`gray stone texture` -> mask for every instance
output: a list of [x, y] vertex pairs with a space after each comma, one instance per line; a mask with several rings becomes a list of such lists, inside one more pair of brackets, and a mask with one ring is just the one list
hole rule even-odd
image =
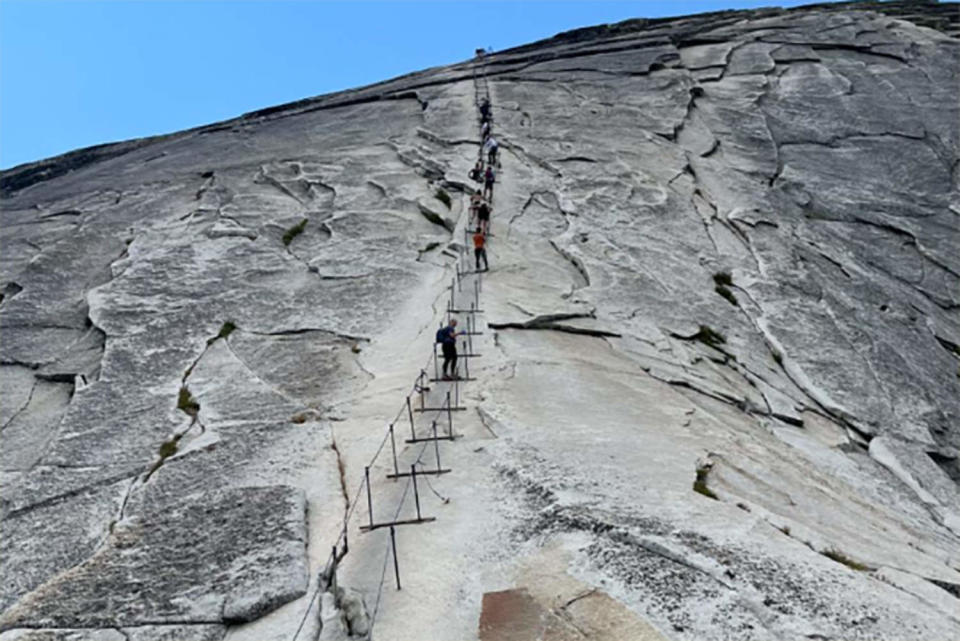
[[[569, 568], [675, 638], [956, 638], [960, 633], [951, 586], [960, 585], [960, 498], [956, 474], [960, 436], [960, 205], [957, 182], [960, 63], [956, 5], [895, 2], [707, 14], [587, 28], [471, 61], [268, 109], [193, 130], [74, 152], [0, 173], [0, 426], [0, 640], [291, 638], [309, 604], [308, 584], [342, 525], [344, 498], [370, 452], [358, 429], [335, 439], [335, 425], [357, 414], [369, 427], [383, 405], [402, 400], [396, 380], [371, 387], [408, 344], [430, 340], [449, 277], [442, 254], [462, 222], [464, 178], [478, 150], [474, 76], [486, 74], [505, 166], [496, 196], [487, 318], [498, 340], [483, 346], [495, 367], [478, 374], [480, 419], [500, 438], [473, 452], [493, 458], [474, 471], [488, 483], [446, 513], [504, 526], [485, 540], [518, 557], [551, 535], [574, 546]], [[356, 546], [358, 591], [343, 616], [364, 624], [383, 550]], [[477, 619], [458, 583], [497, 555], [472, 551], [434, 581], [459, 597], [451, 622]], [[690, 490], [698, 460], [707, 461], [713, 501]], [[320, 607], [323, 639], [341, 637], [348, 623]], [[857, 572], [823, 553], [836, 549], [867, 566]], [[397, 635], [434, 620], [417, 609]], [[729, 274], [731, 297], [719, 294], [718, 275]], [[440, 186], [454, 198], [449, 208], [435, 197]], [[501, 491], [492, 509], [479, 496]]]

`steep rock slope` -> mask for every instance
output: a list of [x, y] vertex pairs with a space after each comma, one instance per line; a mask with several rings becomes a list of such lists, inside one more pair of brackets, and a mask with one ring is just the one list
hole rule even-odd
[[[960, 464], [960, 347], [960, 202], [957, 198], [958, 47], [955, 6], [890, 5], [735, 12], [586, 29], [475, 61], [264, 111], [195, 131], [76, 153], [3, 173], [2, 340], [2, 614], [3, 638], [109, 637], [115, 627], [130, 638], [302, 638], [373, 632], [374, 638], [502, 638], [519, 628], [538, 638], [952, 638], [960, 636]], [[404, 591], [383, 586], [386, 532], [356, 533], [367, 506], [353, 502], [364, 467], [429, 352], [465, 220], [464, 176], [477, 155], [476, 95], [490, 95], [504, 168], [495, 195], [490, 274], [483, 281], [484, 328], [457, 426], [464, 436], [443, 450], [452, 473], [436, 478], [423, 501], [437, 522], [403, 527], [397, 535]], [[367, 603], [364, 618], [320, 576], [346, 515], [351, 544], [337, 576]], [[370, 490], [380, 507], [401, 502], [398, 485], [375, 474]]]

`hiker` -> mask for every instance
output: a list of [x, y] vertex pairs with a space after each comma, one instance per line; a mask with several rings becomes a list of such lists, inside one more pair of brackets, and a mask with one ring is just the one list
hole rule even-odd
[[477, 216], [478, 222], [476, 230], [486, 235], [489, 229], [490, 217], [491, 211], [489, 206], [486, 202], [482, 201], [481, 202], [477, 209]]
[[482, 159], [478, 159], [478, 160], [474, 167], [470, 171], [468, 175], [470, 179], [474, 180], [476, 182], [482, 182], [483, 178], [483, 172], [484, 168]]
[[484, 144], [490, 135], [490, 122], [483, 122], [481, 129], [481, 140]]
[[497, 154], [499, 145], [497, 141], [492, 136], [488, 137], [484, 146], [487, 151], [488, 155], [488, 165], [492, 166], [496, 164]]
[[469, 220], [468, 227], [473, 226], [474, 220], [476, 218], [479, 206], [483, 203], [483, 197], [479, 188], [471, 195], [470, 199]]
[[473, 236], [473, 240], [475, 251], [476, 271], [480, 273], [480, 261], [483, 260], [484, 268], [482, 271], [489, 271], [489, 269], [485, 247], [485, 232], [478, 230]]
[[484, 97], [479, 105], [479, 109], [483, 122], [487, 122], [489, 120], [490, 112], [490, 104], [488, 98]]
[[457, 318], [453, 318], [446, 327], [441, 328], [436, 335], [436, 340], [441, 346], [443, 356], [442, 375], [443, 380], [449, 380], [457, 376], [456, 371], [457, 356], [456, 345], [456, 338], [458, 334], [456, 330], [457, 322]]
[[493, 192], [493, 186], [495, 182], [495, 173], [492, 166], [488, 166], [484, 174], [484, 188], [483, 197], [492, 202]]

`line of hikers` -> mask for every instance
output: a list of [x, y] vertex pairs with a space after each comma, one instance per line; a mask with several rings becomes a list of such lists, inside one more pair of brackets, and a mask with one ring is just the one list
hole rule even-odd
[[[481, 136], [481, 145], [476, 163], [469, 173], [469, 177], [476, 182], [483, 183], [483, 189], [477, 189], [470, 197], [470, 217], [468, 223], [468, 229], [472, 228], [476, 272], [489, 271], [486, 249], [486, 241], [490, 231], [490, 220], [492, 212], [493, 190], [496, 179], [496, 170], [500, 168], [499, 155], [499, 144], [492, 134], [492, 112], [489, 99], [484, 96], [479, 105], [481, 120], [480, 132]], [[458, 377], [456, 341], [461, 332], [457, 332], [457, 318], [451, 318], [446, 326], [442, 327], [436, 334], [436, 342], [440, 344], [443, 356], [442, 379], [449, 380]]]

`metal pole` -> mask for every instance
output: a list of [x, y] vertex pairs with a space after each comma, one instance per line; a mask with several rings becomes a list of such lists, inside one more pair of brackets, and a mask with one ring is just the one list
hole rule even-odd
[[[433, 358], [435, 373], [435, 379], [439, 379], [438, 359], [437, 352], [436, 348], [438, 344], [434, 343], [433, 348]], [[421, 406], [423, 405], [422, 400], [423, 393], [421, 390]]]
[[[409, 421], [412, 434], [414, 439], [416, 438], [414, 424], [412, 409], [409, 395], [406, 400]], [[421, 403], [422, 401], [422, 393], [421, 395]]]
[[416, 464], [411, 464], [411, 476], [414, 493], [415, 502], [417, 515], [417, 520], [421, 520], [421, 516], [419, 496], [417, 483], [416, 478]]
[[371, 530], [373, 527], [372, 497], [371, 490], [369, 472], [369, 466], [365, 466], [365, 480], [367, 491], [367, 495], [369, 518], [369, 523]]
[[433, 434], [435, 446], [435, 452], [437, 464], [437, 470], [438, 476], [441, 472], [440, 453], [439, 442], [438, 437], [436, 420], [434, 420], [432, 425], [433, 429]]
[[393, 465], [395, 473], [395, 481], [398, 477], [398, 466], [397, 462], [396, 449], [394, 429], [394, 425], [390, 424], [389, 428], [393, 461]]
[[464, 358], [465, 378], [469, 379], [469, 354], [470, 353], [466, 352], [467, 345], [465, 340], [463, 345], [465, 357]]
[[394, 526], [390, 526], [390, 534], [393, 557], [397, 590], [401, 590], [401, 587], [399, 574], [397, 554], [396, 549], [395, 530]]
[[452, 419], [452, 412], [450, 392], [448, 390], [446, 399], [447, 405], [447, 409], [449, 430], [449, 434], [452, 438], [453, 434]]

